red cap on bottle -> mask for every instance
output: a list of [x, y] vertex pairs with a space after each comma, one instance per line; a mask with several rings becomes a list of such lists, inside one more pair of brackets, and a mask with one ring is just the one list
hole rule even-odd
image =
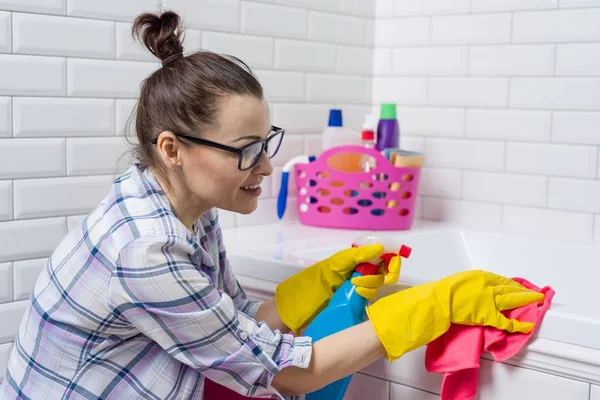
[[370, 130], [363, 130], [362, 133], [362, 140], [365, 141], [370, 141], [374, 140], [374, 131]]

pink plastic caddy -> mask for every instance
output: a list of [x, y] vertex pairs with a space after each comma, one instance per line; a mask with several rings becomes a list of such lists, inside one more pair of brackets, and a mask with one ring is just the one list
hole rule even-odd
[[[296, 190], [299, 219], [302, 224], [324, 227], [335, 228], [375, 230], [407, 230], [412, 226], [420, 176], [421, 167], [395, 167], [378, 151], [360, 146], [338, 146], [325, 151], [314, 162], [307, 164], [296, 164], [295, 169]], [[359, 153], [375, 158], [376, 166], [370, 172], [344, 172], [331, 168], [328, 162], [329, 158], [342, 153]]]

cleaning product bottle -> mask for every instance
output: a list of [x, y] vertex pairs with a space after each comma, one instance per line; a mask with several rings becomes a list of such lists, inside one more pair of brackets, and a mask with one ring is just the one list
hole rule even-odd
[[[405, 258], [409, 257], [411, 249], [403, 245], [400, 249], [388, 248], [384, 244], [384, 252], [381, 257], [358, 265], [349, 279], [342, 284], [335, 292], [325, 309], [320, 312], [308, 326], [302, 335], [312, 337], [313, 343], [325, 337], [363, 322], [366, 320], [366, 310], [367, 300], [356, 292], [356, 287], [350, 282], [353, 278], [366, 275], [376, 275], [386, 269], [391, 258], [397, 254]], [[342, 400], [353, 376], [349, 375], [330, 384], [316, 391], [306, 394], [305, 400]], [[353, 242], [351, 246], [362, 246], [379, 239], [373, 236], [359, 238]], [[389, 240], [382, 240], [377, 243], [386, 242], [392, 244]]]
[[383, 103], [381, 106], [380, 118], [377, 129], [377, 133], [376, 146], [377, 150], [381, 151], [387, 148], [399, 148], [399, 141], [400, 131], [399, 124], [396, 118], [396, 103]]
[[[375, 149], [375, 134], [371, 122], [371, 116], [367, 115], [364, 122], [363, 127], [361, 134], [361, 140], [363, 146], [369, 149]], [[375, 168], [376, 164], [376, 160], [371, 156], [363, 155], [361, 158], [361, 170], [364, 172], [369, 172]]]
[[[343, 127], [342, 109], [331, 109], [329, 113], [329, 118], [328, 125], [322, 135], [322, 150], [326, 150], [337, 146], [350, 145], [360, 145], [360, 134], [353, 130]], [[329, 166], [339, 171], [350, 172], [361, 172], [360, 165], [360, 155], [356, 153], [342, 153], [331, 157], [328, 161]]]

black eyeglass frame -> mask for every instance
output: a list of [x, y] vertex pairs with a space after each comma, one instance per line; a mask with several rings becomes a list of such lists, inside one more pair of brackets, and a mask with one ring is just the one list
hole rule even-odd
[[[238, 148], [229, 146], [216, 142], [184, 134], [172, 132], [175, 136], [187, 139], [195, 143], [227, 151], [238, 155], [238, 170], [245, 171], [254, 167], [260, 160], [264, 151], [268, 155], [267, 151], [269, 142], [275, 137], [281, 134], [281, 140], [280, 145], [283, 140], [285, 129], [271, 125], [271, 131], [275, 132], [264, 140], [262, 140], [253, 142]], [[262, 143], [262, 148], [259, 154], [261, 154], [252, 165], [246, 168], [242, 168], [243, 153], [245, 149], [257, 144], [258, 143]], [[273, 158], [278, 153], [280, 146], [273, 155], [269, 157], [269, 159]], [[150, 143], [156, 144], [158, 140], [158, 136]]]

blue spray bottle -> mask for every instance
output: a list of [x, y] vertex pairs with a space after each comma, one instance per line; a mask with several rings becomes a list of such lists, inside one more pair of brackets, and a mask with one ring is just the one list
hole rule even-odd
[[[356, 288], [351, 282], [353, 278], [366, 275], [373, 275], [381, 272], [382, 268], [386, 269], [391, 257], [398, 255], [405, 258], [409, 257], [411, 249], [403, 245], [398, 252], [385, 252], [380, 259], [360, 264], [356, 267], [350, 279], [346, 280], [335, 292], [325, 309], [320, 312], [308, 326], [302, 335], [312, 337], [313, 343], [325, 337], [363, 322], [367, 319], [365, 309], [368, 300], [357, 293]], [[316, 391], [306, 394], [305, 400], [342, 400], [353, 375], [349, 375]]]

